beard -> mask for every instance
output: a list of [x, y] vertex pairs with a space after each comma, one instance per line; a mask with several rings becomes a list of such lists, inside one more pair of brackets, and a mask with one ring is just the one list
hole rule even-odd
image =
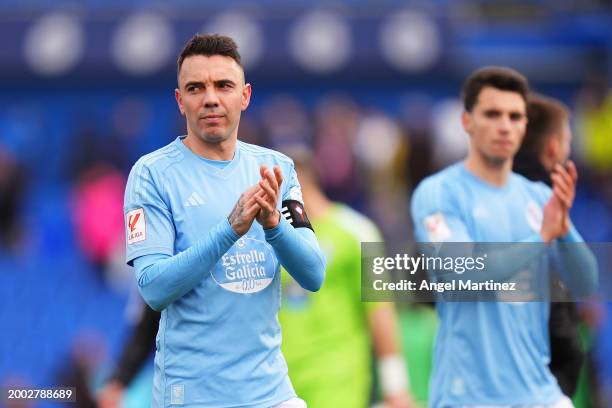
[[229, 137], [228, 135], [217, 133], [202, 132], [196, 136], [202, 141], [205, 143], [210, 144], [217, 144], [222, 142], [228, 139]]
[[510, 157], [489, 154], [480, 149], [477, 149], [478, 154], [482, 160], [488, 167], [498, 169], [503, 167], [510, 161], [512, 161], [512, 156]]
[[490, 156], [484, 155], [482, 156], [485, 162], [491, 167], [499, 168], [504, 166], [510, 159], [509, 158], [505, 158], [494, 156]]
[[231, 138], [232, 131], [228, 129], [216, 129], [214, 128], [210, 129], [206, 129], [196, 128], [194, 134], [198, 139], [206, 144], [216, 144], [221, 143]]

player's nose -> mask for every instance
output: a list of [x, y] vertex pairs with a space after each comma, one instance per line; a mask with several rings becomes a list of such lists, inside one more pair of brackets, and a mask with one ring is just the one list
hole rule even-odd
[[219, 99], [216, 91], [210, 87], [211, 88], [207, 88], [203, 95], [203, 103], [204, 107], [210, 108], [211, 107], [217, 107], [219, 104]]
[[510, 132], [511, 128], [511, 122], [510, 118], [504, 115], [502, 115], [499, 122], [498, 127], [499, 131], [502, 133], [506, 133]]

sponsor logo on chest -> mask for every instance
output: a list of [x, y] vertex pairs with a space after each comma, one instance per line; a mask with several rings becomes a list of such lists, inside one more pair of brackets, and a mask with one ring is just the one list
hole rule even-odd
[[211, 271], [211, 275], [214, 281], [225, 290], [237, 293], [256, 293], [266, 288], [273, 281], [278, 265], [277, 260], [270, 246], [267, 242], [251, 237], [243, 236], [224, 254]]

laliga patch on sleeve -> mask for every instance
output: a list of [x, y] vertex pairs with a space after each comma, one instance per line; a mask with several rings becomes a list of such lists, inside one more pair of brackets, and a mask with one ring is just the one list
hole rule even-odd
[[296, 200], [284, 200], [282, 203], [281, 213], [284, 218], [295, 228], [305, 227], [310, 229], [314, 231], [314, 230], [308, 218], [302, 203]]
[[133, 244], [142, 241], [146, 239], [146, 228], [144, 212], [143, 208], [138, 208], [128, 212], [126, 225], [127, 231], [127, 240], [128, 244]]
[[432, 242], [438, 242], [443, 241], [450, 238], [452, 234], [442, 213], [438, 212], [426, 217], [424, 221], [425, 227], [427, 231], [429, 240]]

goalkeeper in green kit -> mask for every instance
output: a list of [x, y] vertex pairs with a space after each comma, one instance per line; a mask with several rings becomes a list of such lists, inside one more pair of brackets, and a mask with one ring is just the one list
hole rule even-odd
[[415, 406], [408, 391], [408, 373], [401, 354], [394, 306], [388, 303], [361, 303], [360, 256], [361, 242], [374, 242], [381, 241], [380, 233], [369, 219], [344, 205], [329, 201], [319, 187], [310, 153], [305, 149], [296, 149], [286, 152], [294, 161], [307, 206], [306, 210], [328, 262], [325, 286], [316, 293], [306, 293], [284, 270], [282, 278], [283, 300], [279, 317], [283, 332], [282, 350], [287, 362], [291, 379], [296, 391], [307, 403], [309, 407], [319, 408], [356, 407], [367, 407], [370, 401], [372, 382], [372, 345], [375, 353], [380, 387], [386, 408], [406, 408]]

